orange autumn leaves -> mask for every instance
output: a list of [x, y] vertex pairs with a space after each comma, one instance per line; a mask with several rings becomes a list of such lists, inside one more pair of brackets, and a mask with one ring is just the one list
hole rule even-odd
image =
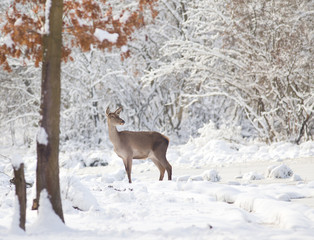
[[[81, 49], [81, 51], [85, 52], [90, 50], [92, 46], [99, 49], [106, 49], [110, 50], [114, 47], [120, 48], [126, 45], [132, 34], [136, 29], [144, 25], [144, 11], [147, 6], [153, 18], [158, 14], [154, 9], [154, 5], [157, 0], [140, 0], [136, 10], [125, 9], [121, 11], [120, 16], [114, 16], [112, 7], [104, 0], [84, 0], [78, 1], [64, 0], [63, 15], [63, 42], [62, 57], [63, 61], [73, 60], [71, 56], [71, 49], [76, 47]], [[44, 33], [45, 15], [45, 0], [15, 0], [0, 21], [4, 22], [0, 30], [4, 40], [0, 47], [0, 63], [6, 71], [12, 70], [8, 62], [8, 58], [16, 58], [20, 59], [33, 61], [37, 68], [42, 60], [42, 37]], [[113, 42], [106, 39], [100, 41], [94, 34], [97, 29], [105, 30], [110, 34], [118, 34], [117, 40]], [[121, 59], [129, 57], [129, 51], [121, 51]], [[127, 14], [127, 18], [123, 17]]]

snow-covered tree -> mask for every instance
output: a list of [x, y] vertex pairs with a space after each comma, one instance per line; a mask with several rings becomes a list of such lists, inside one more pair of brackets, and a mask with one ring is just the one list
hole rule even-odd
[[[161, 50], [163, 56], [160, 60], [158, 67], [154, 68], [145, 76], [145, 80], [150, 84], [157, 82], [166, 88], [178, 90], [181, 105], [190, 116], [197, 118], [192, 122], [212, 120], [218, 124], [222, 120], [240, 124], [250, 131], [254, 130], [261, 138], [267, 141], [290, 140], [299, 139], [300, 135], [305, 134], [306, 140], [310, 135], [310, 128], [313, 121], [313, 45], [312, 31], [313, 1], [235, 1], [221, 2], [209, 0], [187, 2], [186, 7], [185, 20], [182, 24], [183, 35], [167, 40]], [[177, 103], [168, 99], [168, 105]], [[302, 126], [307, 129], [301, 132]]]
[[0, 75], [0, 80], [1, 84], [0, 89], [1, 100], [0, 109], [0, 127], [2, 130], [2, 136], [7, 136], [7, 142], [9, 138], [12, 145], [18, 145], [23, 144], [27, 146], [30, 146], [34, 137], [33, 130], [37, 127], [39, 114], [38, 112], [40, 99], [39, 98], [40, 87], [39, 86], [39, 70], [33, 66], [29, 65], [28, 67], [22, 66], [17, 63], [12, 69], [12, 73], [2, 72]]
[[[123, 105], [127, 128], [136, 130], [143, 129], [161, 131], [174, 137], [173, 133], [177, 134], [181, 140], [186, 140], [189, 135], [197, 133], [204, 123], [211, 121], [218, 127], [226, 123], [242, 126], [242, 135], [247, 136], [258, 136], [267, 141], [313, 139], [313, 53], [313, 42], [312, 33], [313, 1], [234, 1], [222, 2], [210, 0], [191, 1], [183, 0], [160, 0], [155, 8], [159, 15], [144, 14], [147, 18], [142, 28], [132, 34], [128, 43], [121, 44], [121, 48], [105, 54], [93, 45], [86, 44], [88, 19], [78, 19], [69, 8], [75, 4], [71, 0], [66, 8], [68, 15], [64, 19], [67, 24], [64, 34], [64, 57], [69, 60], [71, 56], [76, 61], [67, 61], [62, 68], [63, 78], [61, 112], [61, 141], [69, 146], [78, 146], [71, 143], [92, 147], [107, 143], [106, 125], [104, 121], [104, 109], [109, 105]], [[23, 131], [24, 142], [29, 144], [34, 135], [32, 129], [37, 126], [40, 94], [38, 72], [29, 59], [25, 58], [20, 62], [14, 61], [14, 67], [11, 63], [12, 73], [0, 73], [1, 79], [5, 80], [0, 87], [2, 96], [0, 110], [1, 126], [11, 137], [13, 143], [18, 141], [13, 138]], [[118, 1], [111, 0], [100, 8], [107, 11], [110, 3], [112, 15], [124, 22], [138, 6], [131, 0]], [[78, 30], [74, 35], [83, 38], [78, 44], [89, 51], [84, 53], [68, 46], [74, 38], [70, 32], [76, 25]], [[3, 42], [10, 46], [12, 38], [0, 34]], [[17, 34], [21, 20], [16, 22], [12, 21]], [[8, 6], [8, 1], [1, 1], [0, 10]], [[25, 57], [25, 50], [21, 49], [20, 55]], [[77, 13], [83, 14], [81, 8]], [[4, 26], [4, 20], [0, 24]]]
[[313, 57], [313, 39], [311, 35], [313, 28], [312, 20], [314, 3], [310, 1], [231, 1], [226, 8], [230, 20], [224, 33], [224, 49], [235, 52], [235, 58], [243, 63], [243, 67], [234, 67], [235, 75], [232, 83], [239, 89], [243, 89], [240, 95], [244, 104], [247, 115], [255, 127], [261, 131], [261, 136], [269, 141], [288, 140], [296, 140], [300, 132], [301, 126], [307, 121], [313, 121], [314, 102], [313, 95], [314, 88]]

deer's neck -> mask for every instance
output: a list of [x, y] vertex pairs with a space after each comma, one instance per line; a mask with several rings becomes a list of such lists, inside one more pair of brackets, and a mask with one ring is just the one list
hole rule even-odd
[[120, 140], [119, 136], [119, 132], [116, 127], [108, 124], [109, 140], [110, 138], [110, 140], [113, 144], [114, 145], [118, 144]]

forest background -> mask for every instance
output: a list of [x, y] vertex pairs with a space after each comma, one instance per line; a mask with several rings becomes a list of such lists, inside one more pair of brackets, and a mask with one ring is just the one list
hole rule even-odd
[[[209, 123], [214, 125], [217, 129], [227, 127], [240, 127], [242, 138], [256, 138], [264, 142], [289, 141], [298, 143], [308, 140], [313, 140], [314, 134], [314, 56], [313, 19], [314, 1], [247, 1], [233, 0], [225, 2], [209, 0], [189, 1], [161, 0], [155, 7], [159, 14], [154, 18], [150, 15], [144, 27], [134, 33], [128, 45], [110, 52], [91, 47], [90, 51], [84, 53], [76, 48], [72, 50], [73, 61], [68, 61], [62, 65], [61, 127], [60, 131], [61, 149], [109, 147], [109, 143], [105, 118], [105, 108], [110, 105], [112, 109], [118, 105], [124, 106], [123, 117], [126, 121], [126, 128], [133, 130], [155, 130], [168, 134], [174, 143], [181, 143], [198, 134], [198, 129]], [[32, 146], [35, 142], [39, 119], [41, 69], [36, 67], [36, 63], [28, 60], [26, 50], [21, 60], [9, 59], [12, 72], [0, 71], [0, 113], [1, 144], [23, 145]], [[127, 13], [134, 5], [133, 1], [119, 1], [111, 0], [110, 3], [115, 6], [113, 14], [120, 15], [123, 10]], [[2, 34], [0, 43], [10, 47], [12, 39]], [[9, 0], [0, 2], [1, 17], [10, 4]], [[121, 59], [121, 52], [130, 52], [130, 57]], [[69, 37], [64, 33], [63, 40]], [[1, 20], [0, 27], [4, 27]]]

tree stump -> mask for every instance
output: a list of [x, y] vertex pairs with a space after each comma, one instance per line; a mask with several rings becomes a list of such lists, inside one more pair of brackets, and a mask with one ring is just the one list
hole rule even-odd
[[19, 223], [19, 227], [25, 231], [26, 211], [26, 185], [24, 173], [24, 165], [25, 164], [21, 163], [18, 168], [15, 166], [13, 167], [14, 171], [14, 180], [16, 195], [18, 199], [19, 205], [19, 212], [20, 216]]

